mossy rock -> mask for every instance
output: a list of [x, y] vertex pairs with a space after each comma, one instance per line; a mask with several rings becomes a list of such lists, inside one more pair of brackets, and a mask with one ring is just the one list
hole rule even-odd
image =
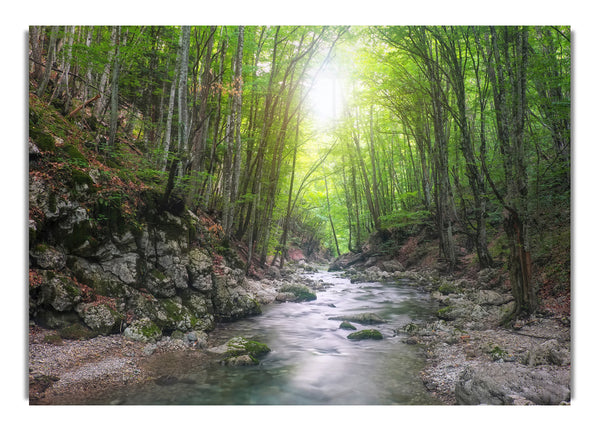
[[83, 304], [76, 309], [83, 320], [84, 320], [85, 324], [97, 333], [106, 335], [118, 332], [124, 319], [123, 315], [114, 309], [111, 305], [105, 304]]
[[259, 358], [263, 357], [272, 350], [265, 344], [252, 340], [248, 340], [242, 337], [236, 337], [231, 339], [223, 346], [224, 350], [223, 363], [227, 365], [232, 365], [236, 366], [243, 365], [255, 365], [259, 363]]
[[455, 285], [451, 283], [448, 282], [444, 282], [438, 287], [438, 291], [444, 295], [446, 295], [459, 292], [460, 289]]
[[285, 293], [293, 293], [296, 302], [311, 301], [316, 300], [317, 298], [316, 294], [310, 289], [306, 286], [297, 284], [290, 284], [282, 287], [278, 292]]
[[349, 334], [347, 337], [348, 339], [355, 340], [374, 339], [378, 340], [383, 339], [383, 335], [377, 330], [369, 329], [365, 330], [363, 330]]
[[63, 153], [69, 157], [69, 161], [74, 164], [81, 167], [88, 167], [89, 165], [87, 160], [85, 156], [80, 152], [78, 148], [71, 144], [67, 144], [62, 147]]
[[411, 334], [415, 333], [420, 329], [418, 325], [412, 322], [411, 322], [407, 324], [401, 329], [405, 332], [409, 334]]
[[385, 323], [385, 319], [378, 315], [374, 313], [360, 313], [362, 314], [351, 315], [347, 315], [334, 317], [330, 317], [329, 320], [339, 320], [357, 323], [364, 324], [364, 325], [371, 324], [376, 324]]
[[55, 141], [53, 137], [36, 127], [30, 127], [29, 135], [33, 142], [37, 145], [40, 150], [45, 151], [54, 152], [56, 148], [55, 145]]
[[447, 306], [438, 310], [437, 313], [438, 318], [442, 319], [447, 321], [456, 319], [455, 318], [455, 307], [451, 306]]
[[156, 341], [162, 337], [162, 332], [158, 325], [146, 317], [135, 321], [124, 330], [123, 335], [125, 337], [135, 341], [139, 341], [147, 343]]
[[86, 173], [82, 171], [77, 169], [73, 169], [71, 173], [71, 179], [73, 186], [80, 189], [86, 187], [91, 190], [95, 191], [93, 179]]
[[357, 328], [349, 322], [348, 321], [344, 321], [339, 325], [339, 329], [350, 330], [356, 330]]

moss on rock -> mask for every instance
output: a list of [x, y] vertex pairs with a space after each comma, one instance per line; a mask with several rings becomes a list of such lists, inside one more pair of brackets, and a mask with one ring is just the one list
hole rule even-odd
[[383, 335], [377, 330], [370, 329], [366, 330], [363, 330], [352, 333], [347, 336], [347, 338], [352, 340], [375, 339], [383, 339]]
[[349, 322], [347, 321], [343, 321], [339, 326], [340, 329], [349, 330], [356, 330], [357, 328]]
[[298, 284], [289, 284], [280, 288], [279, 292], [284, 293], [290, 293], [294, 295], [294, 301], [299, 302], [316, 300], [317, 298], [316, 294], [310, 289], [306, 286]]
[[239, 366], [240, 365], [254, 365], [259, 363], [259, 359], [269, 353], [271, 350], [266, 344], [240, 337], [236, 337], [231, 339], [224, 345], [216, 349], [216, 353], [223, 353], [223, 363], [227, 365]]

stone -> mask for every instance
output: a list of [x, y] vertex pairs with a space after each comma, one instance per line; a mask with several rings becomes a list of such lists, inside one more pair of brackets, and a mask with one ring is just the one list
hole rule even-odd
[[317, 300], [317, 297], [314, 291], [308, 287], [300, 284], [287, 284], [282, 287], [279, 290], [280, 293], [288, 294], [292, 294], [293, 298], [288, 295], [288, 300], [298, 302]]
[[101, 263], [103, 270], [116, 276], [121, 281], [126, 284], [134, 284], [137, 277], [137, 263], [138, 255], [134, 253], [130, 253]]
[[511, 405], [518, 401], [521, 405], [526, 400], [537, 405], [557, 405], [561, 403], [570, 401], [570, 376], [568, 370], [555, 374], [549, 372], [543, 368], [537, 369], [513, 363], [494, 362], [467, 366], [460, 375], [455, 390], [457, 404], [468, 405]]
[[529, 366], [550, 365], [565, 365], [570, 364], [570, 356], [568, 350], [560, 346], [560, 343], [555, 339], [551, 339], [540, 344], [527, 352], [524, 357], [524, 363]]
[[57, 270], [57, 271], [63, 269], [66, 263], [66, 258], [64, 253], [53, 247], [43, 244], [39, 244], [30, 250], [30, 255], [36, 265], [42, 269]]
[[195, 248], [189, 251], [188, 258], [187, 271], [189, 278], [190, 286], [194, 289], [200, 291], [210, 291], [213, 287], [211, 274], [212, 270], [212, 259], [206, 254], [199, 249]]
[[133, 322], [123, 331], [123, 336], [129, 339], [146, 343], [155, 342], [162, 336], [162, 332], [155, 323], [148, 318], [144, 317]]
[[241, 356], [236, 356], [224, 359], [223, 363], [228, 366], [249, 366], [258, 364], [258, 360], [254, 358], [250, 355], [239, 355]]
[[167, 298], [175, 296], [176, 292], [176, 288], [175, 284], [172, 279], [157, 269], [152, 269], [148, 274], [145, 281], [145, 286], [154, 296], [162, 298]]
[[81, 291], [74, 281], [60, 274], [49, 271], [41, 272], [43, 281], [39, 288], [41, 295], [41, 303], [50, 305], [55, 311], [66, 311], [73, 310], [77, 304], [81, 302]]
[[343, 321], [339, 326], [340, 329], [349, 330], [356, 330], [357, 328], [349, 322], [347, 321]]
[[267, 275], [271, 278], [276, 279], [280, 279], [281, 277], [281, 273], [278, 267], [272, 265], [268, 267], [267, 271]]
[[87, 326], [96, 332], [105, 335], [118, 332], [123, 319], [122, 315], [108, 304], [80, 304], [76, 309], [76, 310]]
[[392, 273], [399, 272], [401, 272], [405, 270], [404, 266], [399, 262], [395, 260], [387, 260], [389, 261], [384, 261], [380, 263], [381, 266], [384, 271]]
[[269, 353], [270, 349], [266, 344], [244, 338], [245, 337], [233, 337], [224, 344], [208, 349], [209, 352], [223, 355], [222, 362], [227, 365], [236, 366], [255, 365], [259, 363], [259, 359]]
[[144, 347], [143, 351], [143, 355], [146, 356], [151, 356], [157, 349], [157, 345], [155, 344], [148, 344]]
[[505, 294], [501, 294], [495, 291], [491, 290], [479, 290], [474, 293], [472, 300], [476, 303], [480, 305], [489, 305], [498, 306], [506, 304], [513, 300], [512, 295]]
[[363, 330], [352, 333], [347, 336], [348, 339], [355, 340], [374, 339], [378, 340], [383, 339], [383, 336], [379, 331], [371, 329], [367, 329], [369, 330]]

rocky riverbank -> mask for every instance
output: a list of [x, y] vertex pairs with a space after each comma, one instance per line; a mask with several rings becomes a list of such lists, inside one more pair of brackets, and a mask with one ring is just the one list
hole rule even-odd
[[424, 385], [436, 397], [446, 404], [491, 405], [557, 405], [571, 403], [571, 333], [570, 316], [554, 313], [542, 307], [538, 313], [526, 320], [509, 321], [507, 318], [514, 309], [514, 303], [505, 274], [501, 269], [486, 269], [462, 278], [442, 275], [437, 269], [404, 270], [402, 264], [393, 260], [371, 258], [349, 255], [335, 262], [332, 268], [346, 270], [345, 275], [355, 281], [379, 281], [409, 279], [418, 281], [440, 305], [436, 318], [428, 322], [413, 322], [398, 331], [407, 334], [406, 343], [422, 345], [427, 364], [421, 375]]
[[[138, 339], [124, 333], [100, 335], [87, 339], [71, 339], [62, 337], [60, 329], [45, 328], [32, 321], [29, 327], [29, 402], [33, 405], [87, 404], [103, 398], [116, 390], [144, 383], [167, 384], [175, 380], [182, 371], [201, 366], [210, 361], [222, 361], [219, 342], [212, 340], [210, 331], [192, 330], [187, 332], [175, 331], [169, 335], [161, 335], [154, 339]], [[312, 269], [301, 265], [283, 272], [273, 268], [263, 280], [246, 279], [244, 294], [261, 304], [290, 301], [303, 300], [302, 294], [319, 288], [319, 283], [305, 277], [304, 272]], [[291, 292], [299, 285], [305, 286], [300, 295], [296, 296]], [[234, 365], [247, 365], [238, 360]], [[167, 360], [172, 356], [174, 360]]]

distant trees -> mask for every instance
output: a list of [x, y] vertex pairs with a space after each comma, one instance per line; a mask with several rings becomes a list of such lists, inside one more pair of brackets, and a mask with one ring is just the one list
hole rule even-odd
[[[431, 213], [439, 243], [440, 256], [450, 270], [459, 264], [457, 234], [468, 238], [461, 246], [476, 250], [480, 268], [493, 267], [495, 263], [489, 250], [488, 230], [501, 219], [509, 251], [507, 261], [518, 315], [536, 311], [537, 303], [532, 273], [532, 226], [540, 226], [541, 212], [531, 210], [547, 200], [532, 192], [532, 174], [537, 191], [542, 180], [556, 198], [568, 192], [569, 155], [569, 72], [570, 58], [568, 28], [544, 27], [443, 27], [388, 27], [374, 28], [361, 34], [369, 48], [360, 60], [357, 86], [364, 88], [360, 105], [371, 104], [371, 109], [351, 108], [358, 118], [349, 117], [343, 126], [351, 134], [339, 129], [338, 136], [347, 144], [348, 156], [338, 160], [342, 192], [347, 204], [347, 227], [351, 238], [364, 237], [360, 230], [379, 231], [394, 226], [401, 229], [426, 221]], [[361, 135], [369, 137], [369, 152], [363, 152], [358, 140]], [[386, 118], [385, 112], [391, 113], [396, 119]], [[373, 138], [373, 130], [379, 131], [379, 138]]]
[[[294, 26], [212, 26], [141, 26], [31, 26], [30, 31], [30, 91], [89, 128], [108, 160], [118, 161], [122, 144], [143, 155], [148, 164], [142, 168], [162, 194], [165, 207], [172, 199], [221, 217], [226, 241], [240, 241], [247, 246], [248, 270], [254, 257], [262, 264], [276, 254], [282, 266], [295, 229], [303, 229], [307, 244], [320, 236], [333, 253], [361, 249], [370, 235], [405, 237], [425, 228], [439, 239], [439, 260], [449, 270], [462, 266], [461, 257], [472, 249], [481, 268], [493, 267], [502, 260], [490, 250], [491, 239], [501, 227], [509, 251], [507, 259], [518, 313], [535, 311], [534, 251], [548, 246], [542, 232], [550, 214], [558, 214], [570, 198], [570, 36], [568, 27], [483, 27], [461, 26], [363, 27]], [[324, 139], [311, 126], [307, 98], [317, 74], [334, 56], [338, 68], [346, 73], [344, 110]], [[305, 142], [321, 140], [318, 151]]]

